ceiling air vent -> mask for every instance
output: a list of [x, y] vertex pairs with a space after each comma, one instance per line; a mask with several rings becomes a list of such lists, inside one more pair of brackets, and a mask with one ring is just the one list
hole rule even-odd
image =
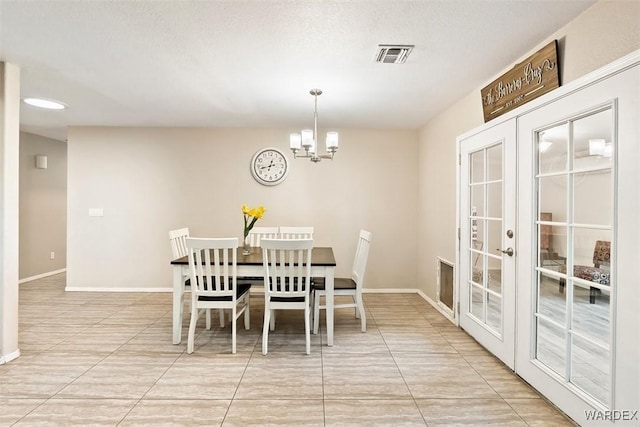
[[376, 62], [381, 63], [391, 63], [400, 64], [406, 61], [408, 56], [414, 47], [414, 45], [378, 45], [378, 51], [376, 55]]

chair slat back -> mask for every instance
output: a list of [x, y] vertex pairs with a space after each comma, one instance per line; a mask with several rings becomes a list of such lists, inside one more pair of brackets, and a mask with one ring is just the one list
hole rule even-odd
[[372, 235], [369, 231], [361, 230], [359, 235], [359, 239], [354, 260], [352, 272], [352, 278], [355, 282], [359, 289], [363, 284]]
[[177, 259], [186, 256], [188, 252], [186, 245], [186, 238], [189, 237], [189, 228], [183, 228], [169, 231], [169, 238], [170, 240], [173, 259]]
[[310, 226], [294, 227], [283, 226], [279, 227], [280, 239], [313, 239], [314, 227]]
[[263, 238], [269, 238], [274, 239], [279, 237], [279, 227], [254, 227], [249, 233], [249, 241], [251, 247], [260, 247], [260, 243]]
[[304, 297], [308, 295], [311, 276], [311, 257], [313, 245], [313, 239], [262, 239], [261, 244], [263, 252], [265, 295], [269, 294], [270, 298], [276, 297], [287, 298]]
[[237, 258], [238, 238], [187, 238], [186, 243], [189, 253], [189, 266], [192, 290], [195, 299], [199, 296], [214, 297], [226, 297], [231, 296], [234, 300], [237, 281]]

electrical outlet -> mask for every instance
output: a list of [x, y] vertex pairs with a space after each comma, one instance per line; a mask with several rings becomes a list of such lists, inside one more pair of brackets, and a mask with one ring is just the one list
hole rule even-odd
[[50, 259], [53, 260], [55, 259], [55, 252], [50, 252]]

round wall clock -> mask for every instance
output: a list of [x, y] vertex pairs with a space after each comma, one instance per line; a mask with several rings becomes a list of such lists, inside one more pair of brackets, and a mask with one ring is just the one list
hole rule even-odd
[[264, 148], [255, 153], [251, 160], [250, 166], [253, 177], [260, 183], [264, 185], [277, 185], [284, 181], [288, 173], [288, 161], [282, 152], [274, 148]]

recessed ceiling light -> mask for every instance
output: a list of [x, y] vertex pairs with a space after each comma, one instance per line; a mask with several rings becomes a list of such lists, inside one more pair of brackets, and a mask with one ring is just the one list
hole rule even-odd
[[49, 100], [37, 98], [25, 98], [23, 101], [27, 104], [33, 106], [41, 108], [58, 110], [67, 108], [66, 106], [60, 102]]

